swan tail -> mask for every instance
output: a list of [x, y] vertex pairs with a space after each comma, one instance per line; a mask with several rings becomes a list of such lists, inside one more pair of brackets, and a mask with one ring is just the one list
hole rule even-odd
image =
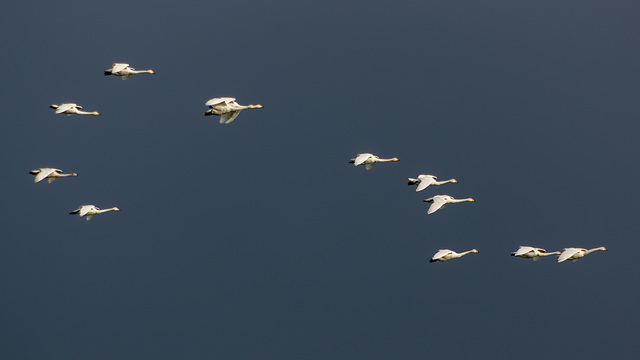
[[516, 254], [516, 252], [512, 252], [511, 255], [511, 256], [515, 256]]
[[60, 106], [56, 105], [50, 105], [50, 108], [55, 109], [56, 109]]
[[110, 68], [109, 70], [105, 70], [104, 73], [105, 77], [106, 76], [112, 75], [112, 71]]
[[29, 173], [29, 174], [36, 175], [41, 171], [39, 170], [31, 170]]
[[355, 163], [355, 159], [351, 159], [349, 162], [350, 164], [354, 164]]
[[408, 185], [411, 186], [409, 185], [414, 185], [418, 184], [420, 180], [418, 179], [412, 178], [408, 178]]
[[432, 263], [437, 261], [438, 260], [430, 259], [429, 262]]
[[75, 210], [69, 213], [69, 215], [74, 215], [79, 213], [79, 209], [77, 210]]

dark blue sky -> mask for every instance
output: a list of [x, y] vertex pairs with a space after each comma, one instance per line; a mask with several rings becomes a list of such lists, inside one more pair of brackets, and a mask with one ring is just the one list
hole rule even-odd
[[[0, 37], [6, 51], [0, 58], [3, 75], [1, 90], [0, 152], [3, 165], [0, 252], [0, 357], [5, 359], [335, 359], [514, 358], [629, 358], [634, 356], [638, 321], [638, 179], [639, 124], [638, 3], [630, 1], [557, 1], [233, 2], [12, 2], [0, 16]], [[521, 245], [541, 246], [551, 251], [569, 247], [608, 247], [576, 263], [534, 262], [508, 256]], [[244, 111], [231, 125], [219, 125], [217, 117], [204, 117], [206, 99], [231, 95], [243, 104], [263, 104], [264, 109]], [[437, 194], [476, 198], [476, 203], [452, 206], [427, 217], [424, 199]], [[156, 70], [157, 75], [139, 75], [127, 81], [101, 75], [114, 61]], [[427, 173], [460, 181], [416, 194], [405, 178]], [[366, 171], [346, 162], [361, 151], [402, 160]], [[35, 185], [29, 169], [54, 166], [81, 176]], [[54, 116], [49, 104], [71, 102], [102, 113], [101, 117]], [[82, 204], [121, 208], [122, 212], [99, 215], [90, 222], [66, 214]], [[440, 248], [481, 251], [453, 262], [429, 264], [427, 259]]]

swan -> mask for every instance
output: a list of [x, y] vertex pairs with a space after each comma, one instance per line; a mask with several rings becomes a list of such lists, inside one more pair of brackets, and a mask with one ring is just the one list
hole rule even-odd
[[206, 116], [214, 115], [221, 116], [220, 123], [223, 124], [227, 124], [233, 121], [239, 114], [242, 110], [246, 109], [263, 108], [263, 105], [241, 105], [237, 103], [235, 98], [229, 97], [220, 97], [216, 98], [213, 98], [209, 100], [204, 104], [210, 108], [203, 114]]
[[365, 165], [366, 170], [371, 170], [376, 163], [381, 162], [390, 162], [399, 161], [399, 159], [394, 157], [395, 158], [384, 159], [374, 155], [370, 153], [361, 153], [357, 154], [356, 158], [350, 160], [349, 163], [354, 164], [354, 166]]
[[156, 73], [152, 70], [136, 70], [130, 66], [126, 63], [113, 63], [112, 68], [104, 71], [104, 75], [106, 76], [110, 75], [119, 76], [124, 80], [129, 79], [132, 75], [139, 74], [147, 73], [152, 74]]
[[417, 185], [416, 192], [422, 191], [431, 185], [441, 185], [447, 183], [457, 183], [457, 179], [452, 179], [441, 181], [436, 181], [437, 177], [433, 175], [428, 175], [422, 174], [415, 178], [408, 178], [408, 185]]
[[437, 253], [433, 255], [429, 262], [434, 262], [439, 261], [444, 262], [453, 259], [459, 258], [467, 254], [472, 253], [478, 253], [478, 250], [474, 249], [460, 253], [447, 249], [439, 249]]
[[78, 110], [83, 108], [75, 103], [64, 103], [59, 105], [54, 104], [49, 107], [53, 109], [56, 109], [55, 114], [59, 114], [64, 113], [62, 114], [72, 115], [76, 114], [81, 115], [100, 115], [100, 113], [96, 111], [89, 112]]
[[449, 204], [455, 203], [466, 202], [474, 202], [476, 201], [472, 198], [456, 199], [451, 196], [447, 195], [436, 195], [436, 196], [423, 200], [425, 202], [432, 203], [428, 210], [426, 214], [431, 214], [444, 207]]
[[37, 183], [41, 181], [46, 178], [48, 178], [48, 183], [52, 183], [54, 181], [58, 178], [62, 177], [66, 177], [79, 176], [75, 173], [65, 174], [62, 173], [62, 170], [53, 168], [41, 168], [30, 171], [30, 174], [35, 175], [34, 183]]
[[85, 217], [87, 221], [91, 220], [95, 215], [111, 211], [120, 211], [119, 207], [114, 207], [106, 209], [100, 209], [93, 205], [81, 205], [79, 208], [69, 213], [71, 215], [77, 214], [81, 217]]
[[595, 251], [607, 251], [606, 247], [600, 247], [588, 250], [583, 248], [565, 248], [558, 258], [558, 264], [567, 260], [571, 260], [574, 262], [580, 259], [586, 255], [591, 253]]
[[520, 246], [516, 252], [511, 253], [511, 256], [514, 256], [528, 259], [529, 258], [533, 258], [534, 261], [539, 261], [543, 256], [558, 255], [562, 253], [558, 251], [552, 252], [547, 253], [545, 249], [528, 246]]

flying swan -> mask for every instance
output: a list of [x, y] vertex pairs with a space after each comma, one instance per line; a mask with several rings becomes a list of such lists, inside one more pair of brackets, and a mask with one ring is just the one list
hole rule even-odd
[[209, 100], [204, 104], [210, 108], [203, 114], [206, 116], [214, 115], [221, 116], [220, 123], [223, 124], [228, 124], [234, 120], [239, 114], [242, 110], [246, 109], [263, 108], [263, 105], [241, 105], [237, 103], [235, 98], [229, 97], [220, 97], [216, 98], [213, 98]]
[[478, 250], [474, 249], [460, 253], [447, 249], [440, 249], [437, 253], [433, 255], [431, 259], [429, 261], [430, 263], [438, 261], [444, 262], [453, 259], [459, 258], [467, 254], [472, 253], [478, 253]]
[[68, 214], [73, 215], [77, 214], [81, 217], [85, 217], [87, 221], [91, 220], [95, 215], [111, 211], [120, 211], [119, 207], [114, 207], [106, 209], [100, 209], [93, 205], [83, 205]]
[[366, 170], [371, 170], [376, 163], [381, 162], [392, 162], [399, 161], [399, 159], [394, 157], [395, 158], [384, 159], [374, 155], [370, 153], [361, 153], [357, 154], [356, 158], [350, 160], [349, 163], [354, 164], [354, 166], [365, 165]]
[[574, 262], [580, 259], [586, 255], [591, 253], [595, 251], [607, 251], [606, 247], [600, 247], [588, 250], [583, 248], [565, 248], [561, 254], [558, 258], [558, 264], [567, 260], [570, 260]]
[[426, 214], [431, 214], [444, 207], [449, 204], [464, 202], [475, 202], [474, 198], [456, 199], [448, 195], [436, 195], [436, 196], [423, 200], [425, 202], [432, 203], [428, 210]]
[[521, 257], [526, 259], [533, 258], [534, 261], [539, 261], [543, 256], [558, 255], [562, 253], [558, 251], [552, 252], [547, 253], [545, 249], [528, 246], [520, 246], [516, 252], [511, 252], [511, 256]]
[[129, 79], [132, 75], [139, 74], [147, 73], [152, 74], [156, 73], [152, 70], [136, 70], [130, 66], [126, 63], [113, 63], [112, 68], [104, 71], [104, 75], [106, 76], [110, 75], [119, 76], [124, 80]]
[[96, 111], [89, 112], [78, 110], [83, 108], [75, 103], [65, 103], [58, 105], [54, 104], [49, 107], [56, 110], [55, 114], [61, 114], [72, 115], [76, 114], [79, 115], [100, 115], [100, 113]]
[[65, 174], [62, 173], [62, 170], [53, 168], [40, 168], [35, 170], [31, 170], [29, 173], [35, 176], [34, 182], [37, 183], [41, 181], [46, 178], [48, 178], [48, 183], [51, 183], [57, 179], [57, 178], [66, 177], [79, 176], [75, 173]]
[[432, 185], [440, 185], [448, 183], [457, 183], [457, 179], [452, 179], [441, 181], [436, 181], [437, 177], [433, 175], [428, 175], [422, 174], [415, 178], [408, 178], [408, 184], [409, 186], [413, 185], [417, 185], [416, 192], [421, 191]]

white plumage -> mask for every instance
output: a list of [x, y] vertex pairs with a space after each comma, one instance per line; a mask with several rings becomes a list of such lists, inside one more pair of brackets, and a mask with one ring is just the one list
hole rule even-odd
[[113, 63], [112, 68], [104, 71], [105, 76], [112, 75], [116, 76], [120, 76], [124, 80], [128, 80], [132, 75], [145, 73], [152, 74], [156, 73], [152, 70], [136, 70], [130, 66], [126, 63]]
[[89, 112], [80, 110], [83, 107], [73, 103], [65, 103], [58, 105], [55, 104], [51, 105], [50, 104], [50, 108], [55, 109], [55, 114], [78, 115], [100, 115], [100, 113], [96, 111]]
[[591, 253], [595, 251], [607, 251], [606, 247], [600, 247], [588, 250], [584, 248], [565, 248], [558, 258], [558, 264], [567, 260], [570, 260], [574, 262]]
[[433, 255], [429, 261], [432, 262], [441, 261], [439, 262], [444, 262], [452, 259], [459, 258], [467, 254], [472, 253], [478, 253], [478, 250], [474, 249], [460, 253], [458, 253], [449, 249], [440, 249], [437, 253]]
[[474, 202], [476, 201], [472, 198], [456, 199], [451, 196], [447, 195], [436, 195], [436, 196], [423, 200], [425, 202], [432, 203], [428, 210], [426, 214], [431, 214], [448, 205], [449, 204], [464, 202]]
[[120, 211], [119, 207], [114, 207], [106, 209], [100, 209], [93, 205], [81, 205], [79, 208], [69, 213], [71, 216], [76, 214], [81, 217], [85, 217], [87, 221], [91, 220], [95, 215], [111, 211]]
[[519, 257], [528, 259], [531, 258], [535, 261], [541, 260], [540, 259], [545, 256], [558, 255], [562, 253], [558, 251], [552, 252], [547, 253], [545, 249], [528, 246], [520, 246], [516, 252], [511, 253], [511, 256]]
[[237, 103], [235, 98], [229, 97], [217, 97], [209, 100], [204, 104], [210, 108], [203, 114], [206, 116], [214, 115], [221, 116], [220, 123], [223, 124], [228, 124], [234, 120], [243, 109], [252, 109], [263, 108], [263, 105], [241, 105]]
[[354, 166], [365, 165], [365, 170], [371, 170], [376, 163], [383, 162], [392, 162], [399, 161], [399, 159], [394, 157], [395, 158], [384, 159], [370, 153], [361, 153], [357, 154], [356, 158], [350, 160], [349, 163], [354, 164]]
[[452, 179], [441, 181], [437, 181], [437, 176], [431, 175], [422, 174], [415, 178], [408, 178], [408, 184], [409, 186], [413, 185], [417, 185], [416, 192], [421, 191], [432, 185], [441, 185], [447, 183], [457, 183], [457, 179]]
[[37, 183], [48, 177], [48, 183], [52, 183], [54, 181], [58, 178], [62, 177], [66, 177], [79, 176], [75, 173], [65, 174], [62, 173], [62, 170], [53, 168], [41, 168], [30, 171], [30, 174], [35, 175], [34, 182]]

